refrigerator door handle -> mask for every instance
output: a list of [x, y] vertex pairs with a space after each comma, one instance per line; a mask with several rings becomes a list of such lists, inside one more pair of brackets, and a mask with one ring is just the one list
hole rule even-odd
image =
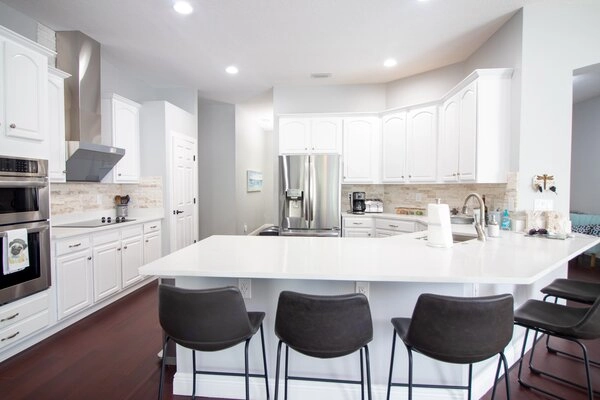
[[314, 161], [311, 156], [310, 161], [310, 176], [309, 180], [310, 190], [310, 227], [314, 229], [314, 213], [316, 205], [316, 199], [317, 195], [316, 190], [316, 174]]
[[312, 176], [310, 175], [311, 169], [310, 170], [311, 162], [311, 156], [306, 156], [304, 168], [305, 168], [304, 191], [303, 198], [304, 218], [306, 222], [306, 229], [311, 227], [310, 220], [311, 222], [311, 200], [312, 194], [310, 190], [311, 189], [310, 185]]

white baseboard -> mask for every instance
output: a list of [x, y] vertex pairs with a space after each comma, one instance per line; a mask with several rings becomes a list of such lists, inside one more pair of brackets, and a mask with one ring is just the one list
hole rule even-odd
[[[288, 381], [288, 399], [293, 400], [301, 399], [322, 400], [337, 400], [360, 399], [360, 385], [298, 381]], [[196, 396], [235, 398], [245, 398], [244, 378], [198, 375], [196, 385]], [[413, 388], [413, 400], [463, 400], [466, 392], [459, 390], [431, 389], [422, 388]], [[173, 390], [176, 395], [190, 396], [192, 392], [192, 373], [176, 373], [173, 382]], [[250, 399], [266, 399], [265, 387], [263, 378], [250, 378]], [[387, 393], [387, 385], [372, 385], [372, 400], [385, 400]], [[407, 398], [407, 387], [393, 387], [390, 398], [401, 399]], [[270, 398], [274, 398], [274, 379], [269, 379]], [[281, 379], [279, 387], [279, 398], [283, 398], [284, 385]]]

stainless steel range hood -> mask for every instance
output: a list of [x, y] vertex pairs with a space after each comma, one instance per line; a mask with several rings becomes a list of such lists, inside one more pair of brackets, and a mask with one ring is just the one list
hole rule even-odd
[[125, 150], [101, 144], [101, 116], [100, 112], [101, 96], [101, 66], [100, 43], [78, 31], [60, 31], [56, 33], [57, 57], [57, 67], [62, 70], [72, 75], [65, 80], [65, 126], [67, 146], [66, 181], [82, 181], [99, 182], [116, 164], [125, 155]]

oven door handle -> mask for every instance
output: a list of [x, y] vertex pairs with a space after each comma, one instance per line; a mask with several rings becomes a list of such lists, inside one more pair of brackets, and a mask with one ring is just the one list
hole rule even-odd
[[[43, 227], [26, 228], [28, 234], [31, 233], [37, 233], [42, 232], [49, 229], [48, 228], [47, 226], [41, 226]], [[0, 238], [5, 237], [7, 236], [7, 232], [5, 230], [4, 232], [0, 232]]]
[[46, 178], [42, 178], [38, 180], [12, 181], [0, 181], [0, 188], [13, 188], [17, 187], [17, 188], [40, 187], [48, 187], [48, 182]]

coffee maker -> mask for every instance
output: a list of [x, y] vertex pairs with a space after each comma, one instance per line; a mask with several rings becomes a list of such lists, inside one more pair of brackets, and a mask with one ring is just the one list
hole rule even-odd
[[364, 214], [366, 208], [365, 201], [365, 192], [352, 192], [351, 197], [352, 213], [355, 214]]

